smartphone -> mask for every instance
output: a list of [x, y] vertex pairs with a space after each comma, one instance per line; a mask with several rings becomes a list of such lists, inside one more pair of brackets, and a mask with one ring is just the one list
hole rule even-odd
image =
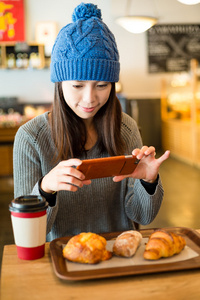
[[136, 157], [136, 156], [131, 155], [127, 155], [125, 156], [117, 156], [102, 158], [93, 159], [89, 159], [83, 160], [81, 165], [77, 166], [77, 169], [81, 171], [85, 176], [85, 180], [92, 179], [108, 177], [111, 177], [121, 175], [127, 175], [132, 173], [138, 165], [139, 161]]

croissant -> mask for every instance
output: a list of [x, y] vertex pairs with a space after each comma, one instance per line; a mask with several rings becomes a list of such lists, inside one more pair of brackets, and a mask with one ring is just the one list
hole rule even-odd
[[185, 239], [181, 236], [172, 232], [168, 232], [164, 230], [157, 230], [153, 233], [152, 233], [147, 244], [146, 245], [144, 253], [144, 258], [148, 260], [156, 260], [162, 257], [170, 257], [181, 252], [185, 246], [186, 244]]
[[112, 256], [112, 252], [106, 250], [106, 243], [107, 243], [105, 238], [97, 234], [89, 232], [85, 233], [85, 232], [79, 233], [81, 234], [76, 235], [70, 239], [65, 247], [64, 246], [63, 252], [63, 256], [69, 260], [73, 262], [83, 263], [94, 264], [98, 263], [98, 262], [110, 259]]
[[115, 255], [119, 256], [128, 257], [132, 257], [135, 253], [142, 239], [142, 237], [141, 233], [137, 231], [132, 230], [130, 231], [126, 231], [121, 234], [117, 237], [113, 246], [113, 251]]

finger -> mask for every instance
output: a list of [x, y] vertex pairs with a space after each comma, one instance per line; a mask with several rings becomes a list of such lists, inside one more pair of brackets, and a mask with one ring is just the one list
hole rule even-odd
[[77, 191], [79, 187], [71, 184], [65, 183], [60, 183], [58, 187], [57, 191], [68, 191], [75, 192]]
[[156, 156], [156, 152], [152, 152], [154, 153], [149, 154], [149, 156], [154, 157]]
[[83, 181], [73, 176], [64, 175], [64, 177], [63, 175], [61, 179], [60, 177], [60, 182], [63, 183], [67, 184], [71, 184], [75, 186], [80, 187], [80, 188], [83, 187]]
[[81, 188], [85, 185], [87, 185], [91, 184], [91, 180], [87, 180], [83, 181], [78, 181], [80, 182], [72, 181], [71, 183], [67, 182], [60, 182], [57, 186], [54, 191], [59, 191], [63, 190], [75, 192], [80, 188]]
[[164, 161], [169, 158], [170, 152], [168, 149], [166, 152], [165, 150], [165, 152], [162, 156], [157, 159], [157, 163], [158, 161], [160, 165], [163, 161]]
[[70, 175], [68, 176], [74, 177], [80, 180], [84, 180], [85, 179], [85, 175], [80, 171], [78, 170], [73, 166], [66, 166], [64, 163], [64, 166], [62, 165], [59, 170], [60, 174], [67, 176]]
[[128, 177], [130, 177], [130, 175], [122, 175], [118, 176], [114, 176], [113, 179], [114, 182], [118, 182], [123, 180], [124, 179]]
[[65, 186], [66, 184], [68, 190], [73, 191], [75, 191], [79, 188], [81, 188], [85, 185], [89, 185], [91, 184], [91, 180], [87, 180], [81, 181], [72, 180], [72, 183], [65, 183]]
[[142, 159], [144, 157], [149, 155], [156, 150], [155, 149], [154, 147], [143, 146], [140, 151], [140, 152], [137, 156], [138, 159]]
[[72, 158], [74, 159], [65, 160], [59, 163], [59, 165], [66, 166], [66, 167], [69, 166], [77, 166], [82, 164], [82, 161], [80, 159]]
[[140, 153], [140, 149], [139, 148], [135, 148], [132, 152], [132, 155], [136, 156]]
[[142, 147], [140, 152], [145, 154], [145, 152], [147, 152], [149, 148], [148, 146], [144, 146]]
[[151, 146], [149, 147], [148, 148], [145, 152], [144, 154], [148, 156], [148, 155], [152, 155], [155, 156], [155, 147]]
[[92, 181], [90, 180], [84, 180], [81, 182], [85, 185], [90, 185]]
[[134, 155], [139, 159], [141, 159], [144, 155], [145, 151], [149, 148], [146, 146], [144, 146], [140, 149], [137, 148], [133, 150], [132, 154]]

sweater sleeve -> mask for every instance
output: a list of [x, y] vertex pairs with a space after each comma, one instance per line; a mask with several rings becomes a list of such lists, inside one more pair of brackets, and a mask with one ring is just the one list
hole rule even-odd
[[[125, 198], [125, 210], [128, 218], [137, 223], [144, 225], [146, 225], [152, 222], [156, 216], [160, 208], [163, 198], [163, 194], [164, 194], [160, 176], [158, 176], [158, 182], [154, 185], [148, 186], [148, 184], [138, 179], [131, 178], [127, 179], [127, 184]], [[128, 146], [128, 153], [131, 153], [134, 148], [142, 148], [142, 142], [139, 130], [135, 122], [129, 118], [128, 119], [123, 134], [125, 141]]]
[[[41, 163], [41, 159], [45, 159], [49, 160], [49, 158], [46, 150], [42, 152], [46, 152], [46, 157], [41, 155], [42, 150], [36, 147], [36, 136], [39, 140], [39, 135], [37, 132], [33, 135], [28, 125], [19, 128], [15, 137], [13, 151], [13, 166], [14, 188], [14, 198], [24, 195], [30, 195], [28, 194], [36, 195], [40, 195], [39, 184], [39, 179], [47, 173], [47, 170], [42, 171]], [[47, 210], [47, 233], [51, 230], [58, 212], [58, 201], [56, 201], [56, 205], [52, 207], [49, 206]], [[45, 144], [44, 149], [48, 148]]]
[[125, 208], [127, 216], [136, 223], [144, 225], [150, 224], [154, 219], [158, 213], [159, 210], [162, 203], [163, 197], [163, 189], [162, 184], [160, 179], [159, 177], [158, 182], [154, 194], [150, 195], [143, 186], [141, 182], [141, 181], [136, 179], [135, 182], [129, 178], [128, 183], [128, 190], [126, 195], [125, 204]]
[[[13, 165], [14, 187], [14, 197], [18, 197], [22, 195], [27, 195], [32, 193], [33, 188], [41, 176], [42, 178], [39, 156], [34, 146], [30, 136], [24, 131], [23, 127], [20, 127], [15, 137], [14, 143], [13, 154]], [[39, 191], [36, 192], [39, 194]]]

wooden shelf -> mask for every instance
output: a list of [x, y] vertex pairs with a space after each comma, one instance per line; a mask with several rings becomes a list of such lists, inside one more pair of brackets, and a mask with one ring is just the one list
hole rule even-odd
[[[45, 67], [45, 61], [44, 46], [43, 44], [39, 44], [35, 42], [27, 43], [19, 43], [7, 42], [5, 43], [1, 42], [0, 45], [0, 68], [3, 69], [29, 69], [27, 68], [41, 69]], [[13, 59], [12, 61], [11, 57], [12, 55]], [[13, 63], [9, 63], [12, 62], [13, 60]]]

